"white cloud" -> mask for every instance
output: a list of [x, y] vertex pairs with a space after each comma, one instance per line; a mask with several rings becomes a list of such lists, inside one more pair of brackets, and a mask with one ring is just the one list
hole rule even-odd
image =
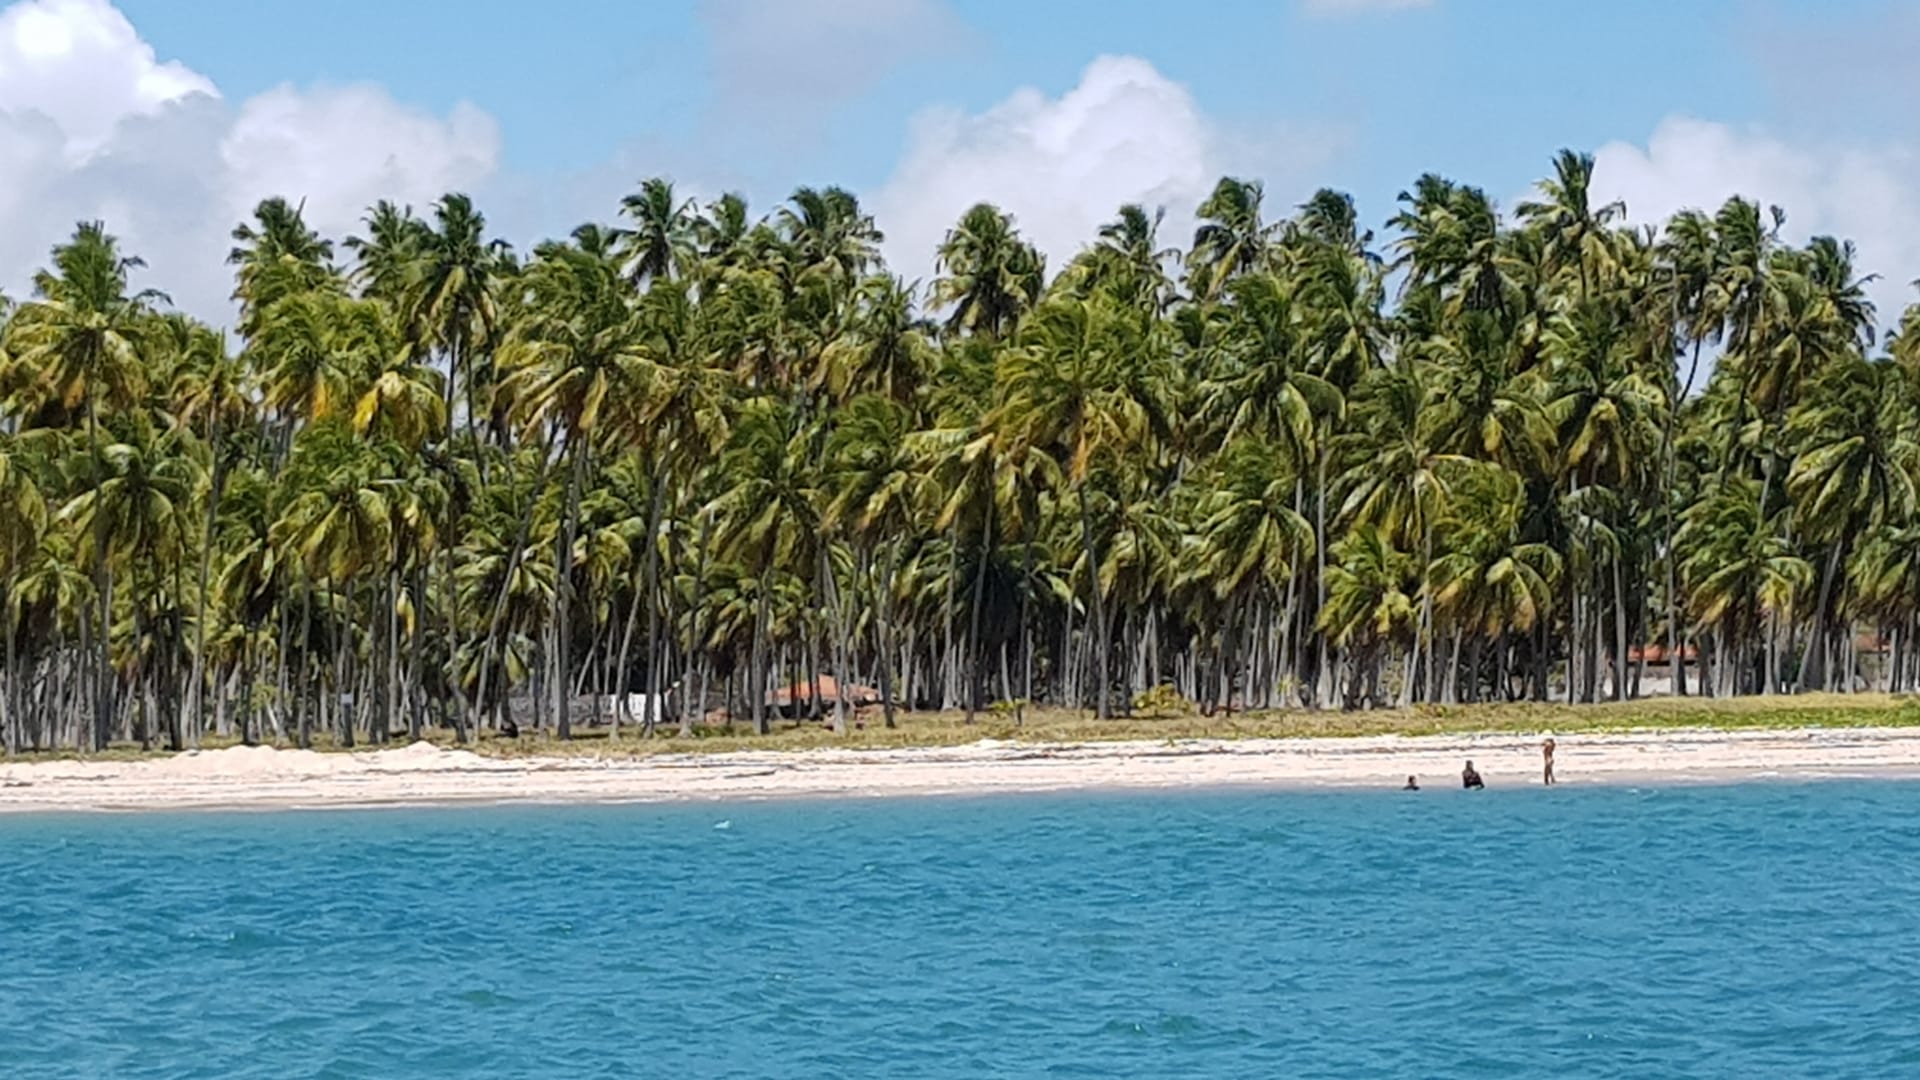
[[457, 104], [445, 119], [397, 106], [382, 89], [365, 85], [313, 91], [283, 86], [249, 99], [240, 109], [219, 147], [229, 197], [243, 208], [267, 191], [305, 200], [309, 219], [318, 224], [351, 223], [377, 198], [427, 199], [491, 174], [501, 149], [497, 126], [490, 116], [470, 104]]
[[1123, 203], [1163, 205], [1170, 211], [1161, 238], [1171, 244], [1185, 243], [1196, 207], [1223, 173], [1259, 176], [1267, 181], [1269, 217], [1283, 216], [1306, 190], [1298, 182], [1329, 155], [1333, 140], [1318, 132], [1264, 132], [1250, 135], [1225, 129], [1204, 114], [1185, 87], [1166, 78], [1147, 61], [1132, 57], [1101, 57], [1086, 69], [1077, 85], [1056, 99], [1028, 87], [976, 116], [952, 109], [931, 109], [916, 118], [904, 160], [872, 201], [878, 222], [887, 234], [886, 253], [895, 269], [910, 276], [930, 274], [932, 254], [949, 227], [975, 202], [991, 201], [1013, 214], [1023, 233], [1046, 253], [1054, 270], [1086, 244]]
[[142, 282], [162, 284], [182, 309], [220, 324], [231, 319], [227, 232], [264, 196], [306, 199], [309, 223], [337, 238], [355, 225], [365, 206], [380, 196], [422, 204], [447, 191], [477, 185], [495, 172], [500, 138], [494, 120], [473, 106], [459, 105], [445, 118], [400, 105], [376, 87], [277, 88], [235, 105], [222, 100], [211, 81], [178, 62], [161, 62], [122, 15], [104, 0], [26, 0], [0, 11], [0, 287], [21, 296], [28, 276], [78, 220], [99, 218], [152, 268]]
[[161, 63], [119, 10], [95, 0], [32, 0], [0, 10], [0, 109], [15, 115], [36, 114], [52, 122], [64, 135], [63, 152], [81, 158], [96, 150], [112, 135], [121, 118], [131, 115], [150, 115], [193, 95], [218, 96], [212, 82], [176, 62]]
[[1303, 7], [1309, 14], [1323, 16], [1340, 16], [1379, 12], [1393, 12], [1433, 6], [1435, 0], [1303, 0]]
[[1624, 199], [1632, 222], [1656, 225], [1678, 210], [1690, 208], [1711, 212], [1733, 195], [1743, 195], [1764, 206], [1775, 204], [1787, 210], [1786, 238], [1799, 243], [1812, 235], [1829, 234], [1857, 242], [1861, 271], [1879, 273], [1880, 279], [1869, 287], [1883, 325], [1892, 325], [1914, 293], [1907, 283], [1920, 272], [1920, 203], [1912, 197], [1910, 180], [1917, 162], [1913, 149], [1894, 143], [1820, 145], [1790, 141], [1764, 131], [1676, 116], [1661, 122], [1644, 146], [1626, 142], [1610, 143], [1596, 152], [1594, 200]]

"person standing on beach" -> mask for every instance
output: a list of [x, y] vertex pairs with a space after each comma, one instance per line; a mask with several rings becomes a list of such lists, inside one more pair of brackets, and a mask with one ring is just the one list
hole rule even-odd
[[1556, 783], [1554, 772], [1554, 757], [1556, 746], [1554, 738], [1548, 737], [1544, 742], [1542, 748], [1544, 764], [1544, 784], [1550, 786]]
[[1484, 789], [1484, 782], [1471, 760], [1467, 760], [1462, 775], [1464, 789], [1473, 790]]

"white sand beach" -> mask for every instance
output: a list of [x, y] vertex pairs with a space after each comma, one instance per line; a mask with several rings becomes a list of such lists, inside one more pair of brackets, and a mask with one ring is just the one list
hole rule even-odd
[[[661, 754], [634, 758], [544, 757], [496, 758], [422, 745], [349, 753], [233, 748], [134, 761], [67, 760], [0, 764], [0, 811], [111, 810], [210, 808], [314, 808], [459, 803], [578, 803], [978, 794], [1086, 789], [1174, 789], [1219, 786], [1397, 789], [1413, 774], [1429, 790], [1457, 789], [1462, 762], [1472, 758], [1494, 792], [1540, 784], [1540, 736], [1513, 735], [1043, 744], [986, 741], [946, 748]], [[1878, 777], [1920, 778], [1920, 728], [1859, 728], [1746, 731], [1683, 730], [1559, 737], [1557, 777], [1564, 785], [1685, 783]]]

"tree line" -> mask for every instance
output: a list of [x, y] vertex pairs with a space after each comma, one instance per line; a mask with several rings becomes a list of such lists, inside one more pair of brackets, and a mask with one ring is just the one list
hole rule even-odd
[[[220, 331], [172, 309], [102, 223], [81, 223], [18, 304], [0, 304], [0, 721], [7, 749], [196, 743], [207, 732], [254, 741], [380, 741], [446, 727], [465, 740], [512, 717], [569, 737], [580, 708], [652, 735], [656, 713], [628, 714], [644, 692], [682, 734], [716, 709], [768, 731], [777, 687], [826, 675], [878, 688], [885, 724], [900, 710], [1049, 702], [1113, 715], [1146, 694], [1216, 710], [1635, 696], [1647, 689], [1648, 645], [1669, 659], [1672, 692], [1717, 695], [1911, 687], [1920, 583], [1920, 336], [1913, 307], [1882, 341], [1849, 241], [1784, 242], [1782, 212], [1742, 199], [1638, 229], [1590, 197], [1592, 158], [1563, 151], [1533, 197], [1503, 214], [1479, 188], [1423, 175], [1375, 239], [1346, 196], [1329, 190], [1273, 215], [1256, 181], [1221, 179], [1185, 248], [1167, 244], [1160, 211], [1129, 204], [1056, 269], [993, 204], [974, 205], [946, 234], [925, 287], [886, 270], [878, 225], [846, 190], [803, 188], [762, 218], [733, 194], [702, 205], [655, 178], [621, 201], [616, 219], [516, 253], [462, 194], [418, 212], [383, 201], [337, 246], [276, 197], [233, 230], [235, 325]], [[813, 691], [800, 710], [848, 726], [845, 700]]]

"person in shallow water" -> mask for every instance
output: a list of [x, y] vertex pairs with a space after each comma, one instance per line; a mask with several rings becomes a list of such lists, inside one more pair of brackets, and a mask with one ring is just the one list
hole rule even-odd
[[1420, 791], [1416, 776], [1409, 775], [1403, 790], [1408, 791]]
[[1543, 781], [1545, 785], [1552, 785], [1556, 783], [1554, 771], [1554, 756], [1556, 747], [1555, 740], [1549, 736], [1544, 742], [1542, 748], [1544, 764], [1544, 774]]
[[1462, 775], [1464, 789], [1483, 789], [1485, 785], [1482, 778], [1475, 768], [1472, 761], [1468, 760], [1465, 764]]

